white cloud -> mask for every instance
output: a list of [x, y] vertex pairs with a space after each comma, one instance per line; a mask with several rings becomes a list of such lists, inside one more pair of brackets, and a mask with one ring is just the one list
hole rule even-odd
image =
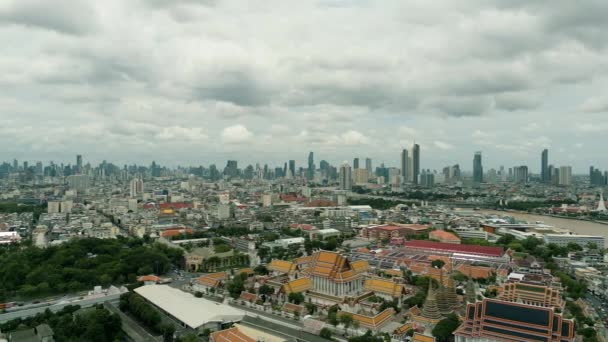
[[441, 141], [437, 140], [435, 141], [434, 142], [434, 146], [442, 150], [450, 150], [454, 148], [454, 146], [446, 142]]
[[253, 133], [248, 130], [244, 125], [238, 125], [230, 126], [223, 129], [221, 136], [224, 143], [229, 144], [240, 144], [249, 142], [253, 137]]

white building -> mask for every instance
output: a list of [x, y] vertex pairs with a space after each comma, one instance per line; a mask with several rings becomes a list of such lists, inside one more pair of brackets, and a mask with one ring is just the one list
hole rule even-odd
[[352, 188], [352, 171], [350, 166], [346, 163], [345, 163], [340, 166], [340, 170], [339, 179], [340, 190], [351, 190]]
[[135, 289], [134, 291], [176, 320], [183, 326], [192, 329], [202, 331], [203, 329], [218, 330], [224, 325], [241, 321], [245, 314], [244, 312], [225, 304], [219, 303], [202, 298], [196, 298], [194, 295], [166, 285], [147, 285]]
[[559, 185], [567, 185], [565, 186], [571, 185], [572, 179], [572, 167], [570, 166], [561, 166], [559, 169]]
[[570, 243], [576, 243], [582, 247], [586, 247], [588, 243], [592, 243], [601, 248], [605, 248], [605, 238], [602, 236], [586, 235], [564, 234], [544, 234], [543, 238], [546, 244], [552, 243], [557, 245], [561, 247], [566, 247]]

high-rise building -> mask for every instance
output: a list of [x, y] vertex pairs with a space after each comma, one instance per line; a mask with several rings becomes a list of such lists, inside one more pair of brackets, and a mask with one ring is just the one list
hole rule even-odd
[[369, 177], [369, 175], [366, 169], [362, 169], [360, 168], [358, 169], [354, 169], [354, 183], [358, 185], [360, 185], [368, 183]]
[[82, 155], [80, 155], [80, 154], [76, 156], [76, 172], [77, 174], [81, 174], [83, 170], [83, 166]]
[[311, 151], [309, 154], [308, 158], [308, 162], [307, 179], [309, 180], [313, 180], [314, 178], [315, 169], [314, 158], [314, 153]]
[[291, 178], [295, 178], [296, 174], [296, 169], [295, 160], [289, 160], [289, 170], [290, 176]]
[[227, 164], [224, 170], [224, 175], [228, 176], [229, 177], [236, 177], [238, 174], [238, 162], [235, 160], [229, 160], [228, 159]]
[[560, 166], [559, 171], [559, 185], [561, 185], [568, 186], [572, 184], [572, 167], [570, 166]]
[[345, 163], [340, 166], [339, 182], [340, 190], [351, 190], [352, 188], [352, 171], [350, 166], [346, 163]]
[[482, 153], [481, 151], [477, 151], [474, 156], [473, 165], [473, 182], [478, 183], [483, 183], [483, 174], [482, 157]]
[[131, 180], [130, 185], [130, 197], [134, 198], [138, 196], [139, 195], [143, 194], [144, 188], [143, 180], [139, 178], [135, 178]]
[[401, 153], [401, 176], [402, 182], [407, 182], [409, 179], [409, 173], [408, 175], [409, 168], [409, 164], [408, 166], [409, 160], [408, 151], [407, 149], [403, 149]]
[[544, 183], [550, 183], [550, 175], [548, 172], [548, 151], [549, 150], [545, 149], [542, 151], [541, 158], [541, 181]]
[[420, 164], [420, 147], [418, 144], [414, 144], [413, 147], [412, 155], [413, 169], [413, 176], [412, 174], [414, 184], [419, 184]]
[[526, 166], [517, 166], [513, 168], [514, 176], [514, 181], [517, 183], [527, 183], [528, 181], [528, 167]]
[[359, 158], [357, 157], [358, 158], [354, 158], [353, 165], [353, 169], [359, 169]]
[[365, 167], [368, 173], [368, 175], [371, 175], [372, 173], [372, 159], [370, 158], [366, 158], [365, 161]]
[[81, 192], [86, 192], [89, 186], [89, 176], [87, 175], [72, 175], [67, 177], [67, 182], [70, 189], [76, 190], [80, 193]]

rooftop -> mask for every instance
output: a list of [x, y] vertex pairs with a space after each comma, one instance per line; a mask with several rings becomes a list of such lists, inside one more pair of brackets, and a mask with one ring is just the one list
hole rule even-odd
[[135, 289], [134, 291], [155, 305], [187, 325], [190, 328], [195, 329], [209, 322], [230, 322], [239, 321], [244, 317], [244, 312], [227, 305], [215, 302], [202, 298], [197, 298], [191, 294], [171, 287], [166, 285], [147, 285]]
[[422, 240], [411, 240], [404, 243], [404, 248], [411, 248], [435, 250], [440, 250], [448, 252], [473, 254], [497, 257], [503, 256], [504, 252], [502, 247], [485, 246], [471, 245], [453, 244]]

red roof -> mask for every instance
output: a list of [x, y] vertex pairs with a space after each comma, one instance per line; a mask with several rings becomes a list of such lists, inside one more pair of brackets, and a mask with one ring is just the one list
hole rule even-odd
[[293, 229], [310, 230], [312, 230], [316, 228], [315, 226], [308, 224], [300, 224], [292, 223], [291, 225], [290, 223], [290, 228]]
[[192, 208], [192, 204], [190, 203], [180, 202], [176, 202], [174, 203], [161, 203], [159, 207], [160, 207], [161, 211], [163, 209], [173, 208], [171, 209], [177, 209]]
[[404, 243], [405, 248], [427, 249], [432, 250], [440, 250], [448, 252], [473, 254], [484, 255], [499, 257], [503, 255], [505, 250], [501, 247], [470, 245], [455, 244], [421, 240], [411, 240]]
[[161, 236], [164, 237], [168, 237], [177, 236], [181, 234], [187, 234], [185, 233], [192, 234], [193, 232], [194, 231], [190, 228], [186, 228], [184, 229], [168, 229], [162, 232], [161, 231]]

